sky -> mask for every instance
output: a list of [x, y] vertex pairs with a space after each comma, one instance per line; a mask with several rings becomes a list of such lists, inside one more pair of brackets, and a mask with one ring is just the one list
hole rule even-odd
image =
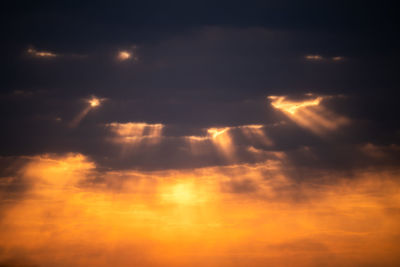
[[18, 1], [0, 4], [2, 39], [0, 46], [0, 111], [0, 266], [38, 267], [57, 266], [219, 266], [400, 266], [400, 131], [397, 108], [399, 83], [398, 74], [399, 50], [397, 13], [391, 1], [284, 1]]

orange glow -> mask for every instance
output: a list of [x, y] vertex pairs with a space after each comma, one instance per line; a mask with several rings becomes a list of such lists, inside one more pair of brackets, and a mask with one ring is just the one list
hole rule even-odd
[[331, 58], [333, 59], [331, 60], [336, 61], [343, 61], [345, 58], [341, 56], [336, 56]]
[[118, 53], [118, 57], [117, 55], [118, 60], [123, 61], [130, 59], [132, 56], [130, 52], [126, 51], [121, 51]]
[[69, 126], [75, 128], [73, 127], [77, 127], [82, 120], [88, 115], [91, 110], [100, 106], [103, 101], [105, 101], [105, 99], [103, 98], [98, 98], [94, 96], [89, 99], [84, 99], [84, 101], [89, 105], [83, 109], [80, 113], [76, 115], [72, 121], [70, 122]]
[[268, 98], [272, 100], [271, 105], [275, 108], [291, 114], [295, 114], [299, 109], [307, 108], [305, 107], [317, 106], [319, 105], [322, 99], [322, 97], [318, 97], [314, 99], [303, 101], [289, 101], [285, 98], [287, 97], [279, 96], [271, 96]]
[[325, 100], [323, 96], [313, 97], [311, 93], [307, 96], [312, 99], [301, 101], [293, 101], [289, 100], [284, 96], [270, 96], [267, 98], [271, 101], [271, 105], [276, 109], [281, 111], [292, 120], [300, 126], [305, 128], [319, 135], [323, 135], [331, 131], [332, 131], [350, 122], [347, 118], [337, 115], [329, 111], [321, 105], [322, 100]]
[[361, 266], [373, 263], [377, 265], [398, 265], [400, 248], [397, 237], [400, 233], [400, 185], [397, 172], [372, 170], [358, 171], [351, 180], [338, 176], [332, 184], [332, 173], [321, 174], [317, 184], [311, 181], [299, 183], [286, 177], [281, 161], [268, 161], [261, 164], [246, 164], [198, 169], [144, 172], [134, 171], [114, 171], [97, 173], [95, 165], [79, 154], [71, 154], [64, 157], [47, 155], [28, 158], [29, 162], [20, 169], [18, 176], [2, 180], [2, 187], [20, 180], [29, 185], [22, 197], [16, 197], [2, 202], [0, 228], [0, 260], [25, 257], [30, 262], [29, 266], [56, 266], [60, 263], [70, 266], [116, 266], [195, 266]]
[[33, 48], [30, 48], [27, 50], [28, 54], [29, 54], [36, 57], [42, 57], [47, 58], [45, 57], [50, 58], [58, 56], [55, 53], [46, 51], [37, 51], [37, 50]]
[[[206, 129], [207, 135], [203, 136], [185, 136], [185, 138], [189, 143], [191, 152], [195, 155], [204, 154], [207, 150], [210, 144], [218, 150], [225, 160], [228, 160], [228, 162], [233, 163], [236, 158], [235, 151], [238, 145], [235, 143], [234, 132], [239, 133], [239, 132], [245, 137], [246, 141], [250, 143], [255, 142], [259, 142], [265, 145], [272, 145], [272, 141], [267, 137], [263, 130], [264, 126], [262, 125], [243, 125], [241, 126], [226, 127], [216, 128], [210, 128]], [[254, 152], [255, 150], [249, 149], [250, 152]]]
[[324, 59], [321, 55], [306, 55], [305, 58], [306, 60], [313, 61], [320, 61]]
[[100, 105], [100, 99], [96, 98], [93, 98], [89, 100], [89, 103], [91, 107], [96, 107]]
[[148, 141], [158, 141], [161, 139], [162, 133], [164, 126], [163, 124], [150, 124], [142, 122], [138, 122], [118, 123], [114, 122], [106, 125], [116, 136], [116, 138], [114, 141], [121, 143], [136, 143], [140, 142], [144, 139]]
[[226, 127], [224, 128], [208, 128], [207, 132], [211, 140], [217, 148], [224, 156], [226, 158], [230, 159], [234, 157], [234, 146], [230, 133], [229, 134], [230, 127]]

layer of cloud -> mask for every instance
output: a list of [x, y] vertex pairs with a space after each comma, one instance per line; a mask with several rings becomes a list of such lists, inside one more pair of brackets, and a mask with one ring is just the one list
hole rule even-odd
[[[1, 209], [0, 234], [5, 242], [1, 242], [0, 263], [9, 265], [26, 263], [35, 266], [109, 266], [111, 262], [120, 266], [131, 266], [132, 262], [141, 266], [245, 266], [250, 263], [254, 266], [279, 266], [283, 264], [305, 266], [365, 265], [390, 266], [398, 264], [399, 208], [399, 189], [398, 172], [378, 168], [358, 171], [350, 179], [339, 172], [326, 171], [320, 174], [319, 181], [298, 182], [284, 174], [288, 164], [281, 160], [272, 160], [257, 164], [242, 164], [229, 166], [183, 170], [140, 172], [142, 171], [98, 171], [89, 159], [79, 154], [62, 155], [44, 155], [25, 158], [25, 162], [16, 169], [20, 180], [28, 185], [23, 194], [12, 202], [2, 202]], [[15, 176], [11, 174], [2, 184], [11, 183]]]

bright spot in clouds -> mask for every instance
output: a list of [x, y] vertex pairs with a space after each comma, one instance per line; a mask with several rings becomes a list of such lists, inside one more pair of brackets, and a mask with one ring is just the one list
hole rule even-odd
[[116, 135], [114, 142], [121, 143], [125, 143], [136, 144], [140, 143], [145, 140], [149, 144], [159, 141], [162, 135], [162, 131], [165, 125], [159, 123], [155, 124], [151, 124], [142, 122], [136, 122], [120, 123], [114, 122], [105, 125]]
[[229, 130], [229, 127], [224, 127], [226, 128], [210, 128], [206, 131], [214, 138], [216, 138], [220, 135], [224, 133]]
[[268, 97], [270, 100], [274, 100], [270, 103], [274, 108], [287, 112], [291, 114], [295, 114], [297, 111], [299, 109], [312, 106], [318, 106], [323, 98], [321, 97], [317, 97], [313, 99], [309, 100], [301, 101], [290, 101], [285, 98], [287, 97], [281, 96], [270, 96]]
[[132, 57], [132, 53], [127, 51], [120, 51], [118, 54], [117, 58], [121, 61], [124, 61], [130, 59]]
[[333, 131], [337, 129], [341, 126], [346, 124], [350, 121], [346, 118], [333, 113], [320, 104], [325, 98], [326, 100], [327, 96], [314, 96], [311, 94], [307, 94], [308, 99], [300, 101], [294, 101], [287, 99], [287, 96], [269, 96], [268, 98], [271, 102], [271, 104], [274, 108], [283, 112], [290, 119], [300, 126], [309, 130], [318, 135], [324, 135], [330, 131]]
[[89, 103], [91, 107], [96, 107], [100, 105], [100, 99], [96, 98], [93, 98], [89, 100]]
[[91, 98], [83, 100], [88, 104], [79, 114], [78, 113], [70, 123], [70, 127], [75, 127], [87, 116], [90, 111], [91, 110], [95, 108], [100, 106], [103, 101], [107, 99], [103, 98], [98, 98], [94, 96], [91, 97]]

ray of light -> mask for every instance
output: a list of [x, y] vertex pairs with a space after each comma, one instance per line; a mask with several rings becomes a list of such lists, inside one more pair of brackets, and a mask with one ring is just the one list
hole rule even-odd
[[94, 96], [91, 97], [91, 98], [83, 100], [87, 103], [87, 106], [73, 118], [69, 125], [73, 128], [78, 126], [80, 123], [88, 114], [92, 109], [98, 108], [105, 99], [103, 98], [98, 98]]
[[159, 123], [155, 124], [151, 124], [143, 122], [136, 122], [120, 123], [114, 122], [105, 125], [117, 136], [113, 140], [118, 143], [131, 144], [136, 144], [140, 143], [144, 141], [148, 144], [152, 143], [153, 144], [159, 142], [161, 138], [164, 125]]
[[273, 107], [283, 112], [284, 114], [298, 125], [307, 129], [318, 135], [324, 135], [337, 129], [340, 127], [349, 123], [349, 119], [331, 112], [321, 105], [321, 103], [324, 97], [320, 96], [315, 97], [311, 95], [308, 95], [308, 99], [301, 101], [293, 101], [289, 100], [284, 96], [270, 96], [268, 97]]

